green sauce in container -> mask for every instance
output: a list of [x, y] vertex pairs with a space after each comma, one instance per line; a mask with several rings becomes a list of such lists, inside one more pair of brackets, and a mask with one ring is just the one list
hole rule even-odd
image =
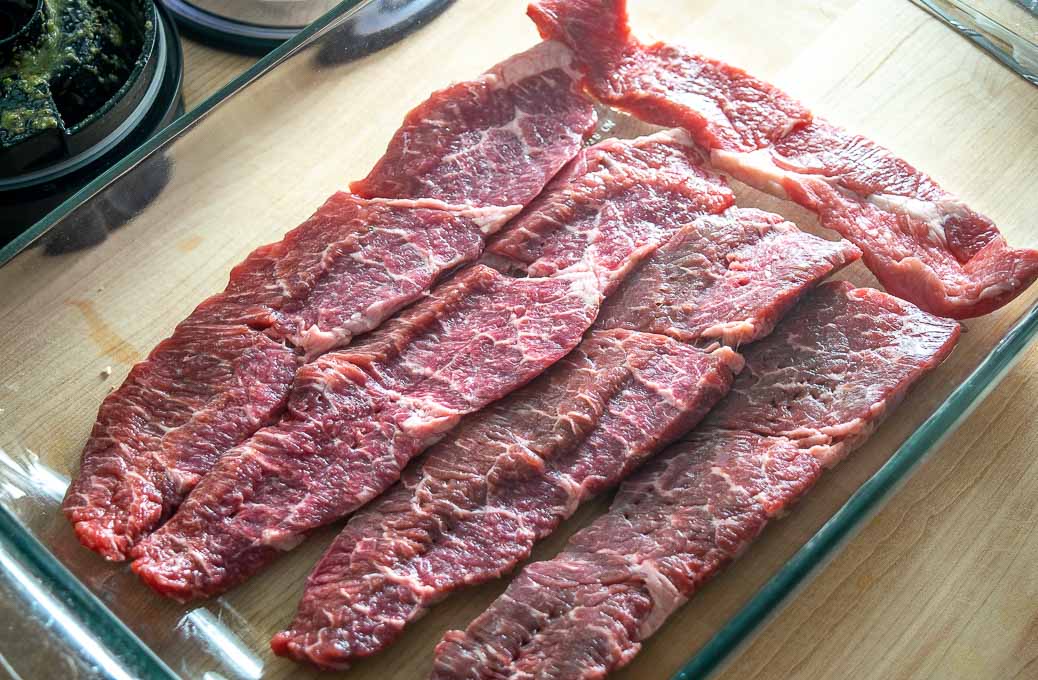
[[142, 15], [133, 16], [137, 3], [117, 3], [104, 0], [37, 0], [34, 5], [27, 0], [0, 0], [0, 153], [22, 144], [36, 145], [24, 155], [36, 162], [45, 161], [62, 152], [61, 138], [84, 124], [110, 100], [127, 80], [142, 50], [144, 20]]

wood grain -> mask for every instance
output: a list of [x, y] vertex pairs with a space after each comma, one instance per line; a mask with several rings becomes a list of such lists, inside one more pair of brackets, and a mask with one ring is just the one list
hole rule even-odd
[[[32, 491], [13, 505], [25, 522], [177, 671], [211, 670], [232, 677], [324, 677], [268, 655], [268, 636], [289, 620], [308, 570], [337, 530], [325, 529], [252, 582], [211, 603], [184, 607], [157, 599], [120, 566], [107, 566], [77, 546], [54, 508], [63, 475], [71, 474], [98, 402], [138, 359], [204, 296], [222, 287], [228, 268], [252, 248], [302, 220], [327, 194], [368, 169], [407, 110], [433, 88], [469, 76], [535, 40], [517, 2], [462, 0], [433, 25], [375, 57], [329, 71], [312, 69], [306, 54], [284, 66], [281, 80], [261, 79], [203, 119], [169, 151], [172, 180], [156, 201], [95, 251], [54, 259], [33, 250], [0, 271], [0, 316], [0, 449], [15, 461], [20, 487]], [[1038, 580], [1031, 567], [1038, 558], [1038, 467], [1032, 464], [1038, 441], [1032, 401], [1038, 379], [1038, 354], [1032, 350], [981, 407], [827, 569], [719, 676], [725, 679], [1038, 677]], [[1015, 243], [1036, 246], [1038, 92], [926, 15], [901, 0], [631, 1], [636, 27], [732, 61], [783, 86], [831, 118], [893, 147], [1000, 223]], [[1037, 295], [1033, 290], [1008, 309], [972, 323], [952, 358], [921, 385], [868, 445], [826, 477], [789, 517], [771, 527], [734, 567], [710, 585], [653, 638], [621, 678], [668, 678], [825, 521], [972, 369]], [[432, 647], [446, 628], [463, 626], [503, 589], [504, 580], [449, 597], [409, 631], [392, 651], [358, 665], [347, 678], [424, 677]], [[185, 41], [187, 104], [194, 106], [252, 61]], [[603, 509], [605, 499], [584, 508], [534, 555], [550, 558], [567, 535]], [[779, 210], [811, 229], [814, 221], [802, 211], [739, 187], [741, 203]], [[858, 266], [846, 275], [857, 283], [871, 283], [868, 273]]]
[[183, 94], [185, 110], [191, 110], [205, 99], [255, 63], [256, 57], [218, 50], [190, 39], [182, 37], [184, 57], [184, 71]]

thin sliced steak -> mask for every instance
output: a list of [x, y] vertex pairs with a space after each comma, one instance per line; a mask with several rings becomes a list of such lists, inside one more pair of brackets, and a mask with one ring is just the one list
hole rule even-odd
[[275, 418], [283, 408], [295, 372], [306, 356], [349, 343], [354, 335], [368, 331], [417, 298], [444, 274], [478, 257], [486, 234], [501, 225], [501, 208], [455, 208], [436, 201], [368, 200], [337, 192], [309, 219], [280, 241], [257, 249], [233, 269], [226, 290], [206, 300], [140, 363], [133, 367], [122, 386], [103, 401], [79, 468], [62, 506], [82, 543], [112, 560], [124, 559], [135, 542], [163, 522], [220, 456]]
[[576, 66], [584, 72], [583, 85], [596, 98], [653, 124], [685, 128], [702, 148], [748, 151], [769, 146], [797, 127], [811, 121], [811, 114], [802, 104], [774, 87], [728, 64], [687, 52], [681, 48], [661, 43], [644, 45], [631, 34], [626, 11], [626, 0], [536, 0], [529, 5], [528, 12], [543, 36], [568, 44], [574, 50]]
[[409, 113], [391, 141], [385, 155], [365, 179], [351, 183], [351, 190], [366, 197], [433, 198], [447, 202], [505, 206], [514, 214], [536, 196], [546, 184], [575, 154], [595, 126], [596, 118], [592, 103], [579, 92], [576, 73], [570, 69], [571, 52], [558, 42], [544, 42], [505, 61], [473, 81], [458, 83], [436, 93]]
[[[579, 182], [583, 177], [608, 192], [611, 184], [619, 181], [618, 176], [628, 164], [645, 168], [638, 180], [651, 186], [668, 186], [685, 181], [688, 187], [679, 191], [659, 193], [673, 196], [673, 200], [680, 206], [675, 210], [665, 199], [654, 202], [659, 221], [668, 225], [671, 231], [678, 229], [677, 219], [700, 214], [703, 209], [727, 206], [731, 200], [731, 194], [719, 179], [705, 176], [682, 153], [680, 159], [657, 153], [647, 154], [630, 154], [628, 159], [617, 153], [609, 162], [617, 173], [600, 173], [598, 164], [587, 165], [583, 161], [565, 172], [569, 182]], [[610, 264], [614, 269], [614, 274], [607, 278], [607, 283], [602, 283], [601, 277], [589, 276], [586, 266], [551, 270], [561, 280], [596, 280], [599, 286], [615, 284], [621, 275], [631, 270], [636, 262], [657, 246], [666, 231], [657, 227], [652, 239], [634, 242], [629, 236], [644, 217], [641, 213], [625, 211], [604, 211], [598, 222], [599, 235], [595, 241], [596, 252], [610, 252]], [[339, 506], [331, 503], [329, 513], [332, 519], [321, 519], [322, 522], [343, 516], [384, 489], [387, 484], [395, 480], [403, 464], [412, 456], [431, 442], [423, 441], [409, 448], [404, 446], [405, 440], [401, 438], [401, 453], [394, 458], [399, 465], [380, 472], [379, 483], [369, 488], [364, 475], [356, 476], [356, 483], [364, 485], [355, 502], [348, 494]], [[168, 590], [177, 598], [217, 591], [225, 587], [223, 578], [215, 578], [212, 586], [206, 584], [196, 589], [190, 584], [176, 585], [172, 583], [164, 585], [162, 579], [167, 577], [155, 575], [164, 571], [165, 566], [148, 567], [147, 576], [161, 590]], [[529, 377], [520, 379], [521, 375], [512, 375], [504, 366], [496, 369], [500, 375], [485, 375], [473, 367], [468, 383], [455, 385], [477, 394], [483, 382], [491, 383], [503, 379], [511, 386], [497, 396], [500, 396], [524, 383]], [[483, 331], [478, 306], [473, 306], [452, 321], [451, 331], [472, 333]], [[320, 421], [320, 408], [312, 406], [317, 411], [307, 414], [302, 406], [294, 407], [290, 404], [290, 414], [283, 424], [287, 427], [310, 426], [311, 421]], [[264, 452], [281, 444], [267, 440], [281, 440], [280, 424], [258, 435], [255, 442]], [[351, 447], [361, 446], [346, 439], [341, 443], [347, 453], [338, 452], [338, 447], [331, 447], [328, 454], [337, 460], [343, 456], [352, 460]], [[172, 553], [180, 530], [174, 527], [163, 541], [168, 547], [156, 550], [163, 554]], [[243, 455], [250, 460], [261, 454], [250, 453], [254, 443], [248, 443], [235, 452], [230, 465], [238, 465], [232, 460]], [[226, 583], [231, 584], [251, 573], [253, 567], [247, 567], [238, 574], [236, 568], [230, 570], [234, 573]], [[268, 515], [288, 512], [283, 508], [279, 510], [273, 501], [263, 511]], [[244, 523], [234, 531], [240, 530], [242, 540], [250, 540], [247, 535], [254, 530]], [[366, 418], [345, 413], [338, 418], [366, 422]], [[300, 384], [306, 386], [305, 378], [313, 372], [305, 368], [300, 370]], [[260, 551], [263, 556], [256, 559], [258, 563], [268, 560], [275, 550]], [[666, 144], [673, 137], [664, 135], [661, 139], [650, 142], [653, 146]], [[691, 187], [701, 187], [704, 195], [695, 200]], [[361, 447], [365, 452], [372, 446], [378, 447], [381, 439], [376, 438], [376, 444], [365, 444]], [[550, 310], [538, 311], [526, 310], [532, 315], [548, 314]], [[184, 571], [171, 562], [169, 568], [178, 573]], [[559, 212], [558, 220], [576, 219]], [[456, 398], [469, 399], [471, 395], [462, 391]], [[502, 313], [502, 309], [491, 306], [490, 313]], [[509, 349], [505, 343], [498, 350], [506, 353]], [[294, 540], [299, 540], [300, 532], [293, 531]], [[374, 336], [376, 342], [386, 334], [381, 333]], [[484, 370], [494, 370], [494, 365], [487, 364]], [[588, 311], [593, 318], [597, 308]], [[585, 296], [591, 297], [591, 291], [584, 291]], [[570, 349], [576, 344], [576, 340], [565, 349]], [[544, 364], [541, 369], [552, 363], [554, 359]], [[565, 223], [556, 226], [564, 230]], [[304, 390], [299, 399], [306, 398]], [[484, 208], [479, 210], [494, 210], [497, 208]], [[541, 280], [534, 276], [530, 281]], [[178, 515], [174, 523], [181, 521]], [[578, 168], [585, 170], [583, 176]], [[601, 290], [597, 300], [601, 301]], [[379, 436], [390, 436], [387, 432]], [[445, 356], [451, 353], [445, 349]], [[629, 148], [629, 143], [621, 148]]]
[[527, 566], [502, 595], [464, 631], [450, 631], [437, 647], [433, 678], [599, 678], [630, 661], [646, 639], [707, 580], [743, 551], [770, 519], [783, 513], [816, 482], [822, 471], [864, 440], [918, 379], [948, 356], [960, 332], [955, 322], [930, 315], [886, 294], [837, 282], [822, 286], [778, 325], [773, 335], [745, 351], [746, 367], [727, 398], [688, 439], [666, 450], [624, 482], [609, 512], [573, 536], [556, 558]]
[[[496, 578], [530, 555], [534, 543], [548, 535], [585, 500], [610, 487], [671, 440], [689, 430], [725, 391], [738, 365], [737, 355], [726, 349], [710, 355], [661, 335], [623, 330], [595, 330], [573, 353], [522, 390], [476, 414], [409, 467], [401, 483], [354, 518], [313, 571], [292, 628], [274, 637], [276, 653], [339, 669], [392, 643], [407, 624], [452, 590]], [[649, 283], [628, 294], [630, 319], [624, 315], [625, 305], [613, 305], [612, 323], [629, 327], [643, 322], [643, 309], [673, 306], [675, 291], [688, 306], [681, 319], [700, 309], [695, 318], [703, 327], [738, 328], [739, 342], [750, 342], [770, 333], [775, 318], [816, 282], [858, 255], [852, 245], [833, 243], [802, 233], [777, 216], [758, 211], [732, 209], [722, 218], [705, 218], [675, 236], [622, 286], [647, 278]], [[731, 296], [729, 308], [719, 303], [728, 259], [754, 292]], [[712, 233], [718, 240], [705, 250], [702, 235]], [[658, 285], [667, 267], [671, 286]]]
[[[82, 456], [81, 468], [62, 506], [82, 543], [111, 560], [125, 559], [133, 545], [163, 522], [220, 455], [272, 421], [282, 410], [297, 365], [372, 329], [427, 290], [440, 276], [479, 255], [485, 235], [492, 233], [538, 194], [555, 173], [577, 153], [597, 120], [591, 103], [578, 92], [568, 68], [570, 51], [558, 43], [544, 43], [497, 66], [479, 79], [437, 92], [411, 113], [372, 175], [354, 188], [363, 195], [415, 200], [369, 202], [348, 194], [337, 193], [307, 222], [279, 242], [259, 249], [233, 270], [227, 290], [205, 302], [130, 373], [124, 385], [105, 400]], [[466, 206], [491, 206], [467, 209], [465, 220], [438, 200]], [[406, 186], [392, 183], [393, 178], [407, 178]]]
[[632, 140], [609, 139], [584, 150], [547, 186], [544, 191], [486, 247], [491, 262], [506, 269], [519, 269], [532, 276], [548, 276], [577, 266], [597, 274], [607, 295], [631, 269], [671, 236], [678, 227], [705, 213], [719, 213], [731, 205], [735, 199], [721, 178], [699, 168], [704, 160], [684, 131], [670, 130]]
[[817, 118], [810, 125], [795, 131], [772, 147], [751, 153], [713, 152], [712, 163], [746, 183], [802, 205], [817, 213], [821, 224], [843, 235], [864, 250], [863, 260], [887, 290], [936, 314], [953, 318], [967, 318], [989, 313], [1008, 303], [1038, 278], [1038, 250], [1011, 248], [990, 220], [938, 186], [932, 179], [872, 141], [850, 133]]
[[274, 651], [327, 668], [342, 668], [391, 644], [408, 624], [453, 589], [490, 580], [508, 571], [529, 555], [534, 543], [548, 534], [586, 499], [613, 484], [648, 455], [691, 428], [726, 392], [742, 360], [728, 347], [709, 354], [662, 336], [619, 330], [594, 331], [574, 352], [524, 389], [469, 418], [406, 473], [401, 483], [353, 518], [313, 571], [292, 628], [275, 636]]
[[604, 303], [596, 328], [621, 328], [663, 334], [688, 343], [717, 341], [735, 347], [767, 335], [801, 295], [805, 288], [860, 257], [860, 251], [846, 241], [830, 242], [806, 233], [777, 215], [754, 209], [731, 208], [722, 215], [705, 216], [686, 226], [661, 247]]
[[158, 591], [179, 600], [218, 593], [248, 577], [282, 551], [294, 548], [308, 531], [349, 514], [396, 482], [406, 462], [452, 429], [462, 417], [520, 387], [575, 347], [593, 320], [601, 300], [594, 277], [585, 272], [550, 278], [514, 279], [477, 264], [436, 288], [428, 299], [411, 307], [350, 349], [330, 353], [298, 370], [286, 412], [278, 423], [258, 431], [251, 439], [227, 452], [187, 498], [173, 518], [134, 549], [133, 570]]
[[[285, 239], [286, 249], [275, 265], [276, 280], [266, 282], [268, 291], [287, 295], [277, 301], [279, 306], [257, 311], [252, 324], [265, 325], [268, 334], [303, 352], [308, 361], [328, 351], [348, 345], [353, 337], [370, 331], [429, 289], [442, 276], [475, 259], [482, 250], [484, 239], [503, 225], [504, 211], [498, 208], [461, 208], [426, 199], [416, 200], [362, 199], [338, 192], [299, 230], [301, 239]], [[240, 296], [241, 304], [248, 304], [252, 292], [247, 290]]]
[[815, 211], [823, 225], [834, 230], [864, 250], [864, 261], [888, 290], [934, 313], [955, 319], [982, 315], [1003, 306], [1038, 278], [1038, 250], [1010, 248], [994, 224], [942, 189], [931, 178], [877, 144], [813, 117], [803, 106], [778, 89], [728, 65], [661, 43], [646, 46], [633, 37], [627, 24], [625, 0], [537, 0], [528, 11], [545, 37], [559, 40], [573, 47], [588, 90], [601, 100], [654, 124], [685, 127], [710, 154], [714, 165], [746, 183]]

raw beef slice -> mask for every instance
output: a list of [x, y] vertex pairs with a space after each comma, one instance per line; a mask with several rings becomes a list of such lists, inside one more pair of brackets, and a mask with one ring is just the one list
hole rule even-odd
[[574, 50], [576, 65], [585, 74], [584, 85], [596, 98], [653, 124], [686, 128], [702, 148], [748, 151], [768, 146], [811, 119], [811, 113], [800, 103], [774, 87], [728, 64], [686, 52], [682, 48], [661, 43], [645, 46], [632, 35], [628, 23], [625, 0], [539, 0], [530, 4], [528, 12], [543, 36], [565, 43]]
[[573, 268], [589, 269], [599, 277], [604, 294], [609, 294], [628, 272], [685, 223], [702, 214], [719, 213], [734, 203], [733, 195], [721, 178], [699, 168], [702, 158], [685, 132], [670, 130], [632, 140], [609, 139], [582, 151], [517, 218], [513, 219], [487, 247], [492, 263], [507, 269], [517, 269], [533, 276], [546, 276]]
[[864, 251], [864, 261], [888, 290], [936, 314], [957, 319], [981, 315], [1007, 304], [1038, 277], [1038, 250], [1010, 248], [994, 224], [937, 185], [932, 179], [876, 143], [813, 117], [803, 106], [778, 89], [733, 67], [661, 42], [646, 46], [633, 37], [627, 24], [625, 0], [537, 0], [528, 10], [544, 36], [569, 44], [584, 75], [585, 86], [599, 99], [654, 124], [685, 127], [709, 153], [713, 165], [764, 191], [794, 201], [817, 213], [821, 224], [841, 234]]
[[932, 179], [871, 140], [850, 133], [817, 118], [811, 124], [788, 135], [773, 146], [750, 154], [717, 151], [712, 154], [713, 164], [750, 185], [791, 200], [817, 213], [820, 223], [844, 236], [863, 249], [863, 260], [887, 290], [936, 314], [953, 318], [967, 318], [989, 313], [1008, 303], [1038, 278], [1038, 250], [1011, 248], [994, 224], [939, 186]]
[[[574, 352], [522, 390], [472, 416], [406, 471], [402, 483], [355, 516], [314, 570], [292, 627], [273, 639], [275, 652], [326, 667], [343, 667], [392, 643], [407, 624], [452, 590], [498, 577], [529, 556], [535, 542], [548, 535], [586, 499], [613, 485], [668, 442], [690, 429], [725, 390], [738, 367], [736, 354], [724, 349], [710, 356], [657, 334], [619, 330], [595, 330]], [[710, 335], [696, 329], [732, 329], [722, 334], [747, 344], [769, 333], [774, 323], [809, 287], [859, 255], [852, 245], [825, 241], [801, 232], [778, 216], [755, 210], [730, 209], [724, 216], [706, 217], [681, 230], [623, 283], [604, 325], [636, 329], [660, 318], [644, 314], [649, 309], [667, 310], [664, 329], [691, 340]], [[734, 278], [739, 292], [727, 285]]]
[[957, 323], [930, 315], [883, 293], [838, 282], [822, 286], [778, 325], [774, 333], [745, 352], [746, 367], [722, 405], [686, 440], [667, 449], [623, 484], [608, 513], [572, 537], [563, 551], [552, 560], [530, 564], [496, 601], [464, 631], [449, 631], [437, 648], [432, 678], [600, 678], [631, 660], [645, 640], [706, 581], [744, 550], [770, 519], [783, 513], [816, 482], [822, 471], [863, 441], [916, 380], [945, 359], [960, 333]]
[[122, 386], [105, 399], [82, 456], [80, 469], [68, 491], [62, 508], [83, 544], [112, 560], [125, 559], [130, 548], [169, 516], [220, 455], [275, 419], [282, 410], [296, 369], [307, 357], [350, 342], [353, 336], [371, 329], [420, 295], [445, 273], [479, 256], [485, 235], [501, 224], [501, 208], [455, 208], [436, 201], [368, 200], [338, 192], [309, 219], [278, 242], [258, 248], [232, 271], [226, 290], [204, 301], [142, 362], [133, 367]]
[[408, 460], [443, 436], [463, 417], [523, 385], [572, 349], [592, 322], [601, 300], [592, 276], [584, 272], [552, 278], [513, 279], [484, 266], [474, 266], [435, 289], [430, 298], [414, 306], [348, 350], [329, 353], [298, 371], [283, 419], [226, 453], [186, 500], [174, 517], [135, 549], [133, 570], [157, 591], [181, 600], [218, 593], [247, 578], [280, 552], [294, 548], [310, 530], [351, 513], [394, 483]]
[[446, 202], [504, 206], [513, 214], [535, 197], [553, 175], [577, 153], [583, 141], [595, 128], [596, 118], [592, 103], [580, 93], [576, 74], [570, 67], [572, 56], [568, 48], [556, 42], [544, 42], [501, 63], [475, 80], [459, 83], [437, 92], [408, 114], [383, 157], [365, 179], [351, 183], [351, 190], [366, 197], [435, 198]]
[[292, 628], [274, 637], [274, 651], [327, 668], [344, 668], [355, 659], [373, 654], [391, 643], [433, 603], [458, 587], [485, 582], [510, 570], [582, 502], [611, 485], [645, 457], [691, 428], [725, 393], [742, 360], [728, 348], [709, 354], [659, 335], [615, 330], [594, 332], [566, 358], [522, 390], [472, 416], [407, 471], [401, 483], [353, 518], [313, 571]]
[[803, 293], [805, 288], [860, 257], [860, 251], [845, 241], [832, 242], [807, 234], [780, 216], [755, 209], [732, 208], [721, 215], [705, 216], [682, 228], [641, 266], [604, 304], [595, 326], [599, 328], [622, 328], [664, 334], [689, 343], [719, 342], [735, 347], [767, 335]]
[[[163, 522], [220, 455], [278, 417], [297, 366], [371, 329], [413, 300], [446, 272], [474, 259], [482, 247], [483, 236], [494, 232], [527, 203], [578, 150], [595, 125], [594, 107], [577, 90], [569, 69], [570, 51], [558, 43], [543, 43], [495, 67], [479, 79], [440, 91], [411, 113], [373, 173], [353, 188], [364, 196], [408, 199], [400, 201], [367, 200], [337, 193], [306, 223], [280, 242], [259, 249], [233, 271], [227, 291], [204, 302], [147, 360], [134, 368], [123, 387], [105, 400], [84, 453], [81, 467], [63, 507], [83, 544], [113, 560], [124, 559], [138, 540]], [[453, 209], [436, 199], [471, 207]]]

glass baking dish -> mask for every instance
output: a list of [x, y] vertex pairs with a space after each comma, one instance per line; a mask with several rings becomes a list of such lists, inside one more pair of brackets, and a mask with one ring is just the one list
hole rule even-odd
[[[0, 559], [3, 619], [24, 624], [0, 628], [8, 637], [0, 662], [38, 662], [42, 646], [22, 643], [44, 633], [60, 639], [65, 664], [119, 677], [256, 678], [318, 677], [320, 673], [271, 656], [268, 639], [291, 619], [306, 575], [339, 526], [320, 531], [252, 581], [215, 600], [183, 606], [160, 598], [140, 584], [125, 565], [111, 565], [79, 546], [57, 508], [101, 400], [137, 361], [205, 296], [222, 288], [230, 268], [255, 246], [271, 241], [306, 218], [326, 196], [369, 171], [406, 112], [434, 89], [475, 74], [537, 40], [520, 3], [459, 2], [402, 41], [369, 55], [357, 49], [357, 39], [400, 1], [345, 2], [79, 193], [0, 255]], [[1038, 213], [1038, 192], [1028, 190], [1037, 165], [1038, 91], [906, 1], [794, 3], [787, 0], [685, 3], [634, 0], [631, 18], [640, 35], [651, 33], [731, 61], [785, 88], [826, 116], [897, 150], [997, 222], [1013, 245], [1038, 247], [1032, 216]], [[748, 553], [674, 616], [618, 678], [702, 677], [718, 667], [816, 571], [990, 390], [1038, 334], [1037, 286], [995, 314], [972, 321], [952, 357], [918, 386], [866, 446], [829, 474], [790, 516], [770, 527]], [[385, 652], [349, 670], [349, 678], [420, 677], [429, 669], [432, 647], [446, 629], [465, 627], [508, 583], [506, 579], [450, 596]], [[782, 212], [809, 230], [816, 226], [809, 214], [738, 185], [739, 203]], [[568, 535], [603, 509], [605, 498], [584, 508], [534, 554], [538, 560], [554, 554]], [[858, 264], [842, 275], [858, 284], [875, 285]]]
[[1038, 85], [1038, 0], [911, 0], [917, 5], [929, 12], [1009, 68], [1033, 84]]

